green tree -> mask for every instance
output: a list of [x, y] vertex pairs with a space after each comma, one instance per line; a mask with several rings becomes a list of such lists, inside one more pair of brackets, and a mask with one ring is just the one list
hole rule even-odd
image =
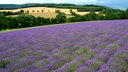
[[15, 18], [12, 17], [10, 18], [8, 18], [8, 26], [10, 29], [17, 28], [21, 28], [21, 25], [20, 27], [18, 20], [17, 22], [17, 17], [13, 17]]
[[79, 17], [81, 16], [77, 14], [71, 10], [70, 11], [71, 15], [76, 16], [74, 17]]
[[0, 13], [0, 19], [5, 19], [6, 18], [4, 14], [2, 13]]
[[45, 22], [44, 25], [49, 25], [50, 23], [50, 18], [45, 18], [44, 21]]
[[0, 32], [3, 28], [3, 30], [6, 30], [7, 27], [6, 18], [4, 14], [0, 13]]
[[57, 21], [55, 22], [59, 24], [60, 23], [66, 23], [66, 14], [64, 13], [58, 12], [58, 14], [55, 19]]
[[125, 11], [126, 15], [126, 19], [128, 19], [128, 9]]
[[6, 21], [1, 19], [0, 20], [0, 32], [2, 30], [6, 30], [7, 26]]
[[60, 10], [56, 10], [55, 12], [57, 13], [61, 13]]
[[30, 27], [35, 26], [34, 21], [34, 17], [30, 15], [21, 14], [23, 15], [18, 15], [20, 16], [16, 17], [17, 24], [18, 22], [18, 28], [19, 26], [24, 27]]
[[76, 17], [70, 17], [72, 18], [68, 18], [67, 21], [67, 22], [71, 23], [69, 22], [76, 22]]
[[54, 18], [51, 18], [50, 24], [51, 23], [52, 24], [56, 24], [57, 22], [58, 21]]
[[24, 10], [20, 10], [20, 14], [23, 14], [24, 12]]

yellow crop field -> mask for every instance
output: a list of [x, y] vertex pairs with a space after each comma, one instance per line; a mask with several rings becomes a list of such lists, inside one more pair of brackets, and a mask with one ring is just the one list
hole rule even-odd
[[[23, 10], [25, 14], [26, 13], [32, 15], [36, 17], [40, 17], [49, 18], [55, 18], [57, 14], [55, 11], [58, 10], [61, 12], [63, 12], [67, 15], [65, 16], [71, 17], [73, 17], [68, 15], [71, 15], [70, 10], [71, 10], [77, 14], [81, 15], [85, 15], [91, 12], [78, 12], [77, 9], [66, 9], [56, 8], [42, 7], [30, 7], [28, 8], [23, 8], [12, 10], [0, 10], [0, 12], [9, 12], [7, 11], [13, 12], [17, 12]], [[11, 15], [8, 17], [12, 16], [10, 17], [15, 17], [19, 15]], [[97, 14], [100, 12], [96, 12]]]
[[32, 16], [38, 17], [51, 18], [55, 18], [57, 14], [58, 13], [52, 12], [44, 12], [42, 13], [29, 13], [29, 15], [34, 15]]

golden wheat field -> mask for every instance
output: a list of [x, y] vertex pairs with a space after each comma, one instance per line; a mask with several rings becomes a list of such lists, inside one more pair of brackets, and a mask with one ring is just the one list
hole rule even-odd
[[[77, 14], [81, 15], [85, 15], [91, 13], [89, 12], [78, 12], [77, 9], [66, 9], [56, 8], [42, 7], [30, 7], [28, 8], [23, 8], [12, 10], [0, 10], [0, 12], [9, 12], [7, 11], [13, 12], [17, 12], [21, 10], [24, 10], [24, 13], [26, 13], [30, 15], [32, 15], [36, 17], [40, 17], [49, 18], [55, 18], [57, 14], [55, 11], [58, 10], [61, 12], [64, 12], [65, 13], [67, 18], [72, 17], [74, 16], [71, 16], [70, 10], [71, 10]], [[9, 15], [11, 16], [7, 16], [9, 17], [12, 16], [10, 17], [15, 17], [19, 15]], [[97, 15], [99, 12], [96, 12]]]

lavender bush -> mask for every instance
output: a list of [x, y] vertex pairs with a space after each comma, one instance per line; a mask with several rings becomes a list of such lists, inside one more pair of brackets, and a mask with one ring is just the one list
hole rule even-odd
[[60, 25], [54, 26], [50, 26], [38, 28], [29, 29], [16, 31], [8, 32], [4, 33], [0, 33], [0, 72], [125, 72], [128, 66], [128, 20], [115, 20], [111, 21], [107, 21], [91, 22], [86, 22], [71, 24]]

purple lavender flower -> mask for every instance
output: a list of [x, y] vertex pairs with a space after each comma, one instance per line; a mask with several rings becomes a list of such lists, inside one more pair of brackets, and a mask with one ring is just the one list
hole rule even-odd
[[[72, 24], [68, 24], [53, 26], [49, 26], [37, 28], [32, 28], [24, 30], [12, 31], [13, 32], [0, 33], [0, 71], [3, 72], [32, 72], [125, 72], [127, 68], [128, 64], [128, 20], [110, 20], [112, 21], [108, 21], [88, 22], [84, 22]], [[9, 61], [9, 63], [4, 65], [1, 61]]]

